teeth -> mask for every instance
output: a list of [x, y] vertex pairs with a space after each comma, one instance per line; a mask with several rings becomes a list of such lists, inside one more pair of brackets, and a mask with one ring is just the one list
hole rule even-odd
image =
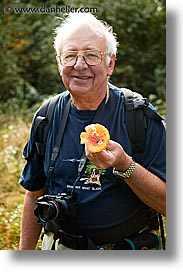
[[82, 77], [76, 76], [76, 78], [81, 79], [88, 79], [90, 77]]

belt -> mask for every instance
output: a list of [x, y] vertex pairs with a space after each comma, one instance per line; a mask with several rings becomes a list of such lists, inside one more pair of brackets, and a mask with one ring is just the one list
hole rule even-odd
[[97, 250], [97, 246], [93, 243], [91, 239], [86, 236], [77, 235], [73, 235], [65, 232], [63, 230], [59, 230], [57, 234], [54, 234], [54, 238], [55, 242], [58, 238], [60, 243], [69, 248], [76, 250]]
[[56, 221], [50, 221], [45, 224], [44, 227], [46, 231], [55, 233], [56, 234], [60, 231], [69, 232], [70, 234], [77, 235], [85, 235], [89, 237], [95, 244], [99, 246], [108, 243], [115, 243], [122, 239], [132, 235], [143, 230], [147, 226], [148, 222], [147, 213], [145, 209], [141, 210], [143, 211], [140, 211], [134, 216], [127, 221], [123, 222], [123, 223], [111, 228], [96, 230], [81, 230], [77, 231], [76, 228], [72, 229], [71, 233], [70, 230], [70, 224], [68, 228], [68, 226], [61, 227], [61, 224], [57, 224]]
[[95, 245], [93, 241], [89, 238], [86, 236], [82, 236], [69, 234], [61, 230], [60, 229], [58, 233], [54, 235], [54, 238], [55, 242], [58, 238], [60, 243], [69, 248], [76, 250], [150, 250], [154, 249], [157, 250], [161, 250], [161, 243], [158, 235], [154, 233], [145, 231], [135, 234], [130, 237], [126, 238], [123, 238], [120, 242], [108, 244], [106, 244], [99, 246]]

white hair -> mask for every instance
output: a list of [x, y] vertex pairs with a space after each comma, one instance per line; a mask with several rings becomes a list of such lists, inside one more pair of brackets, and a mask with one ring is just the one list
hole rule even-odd
[[100, 37], [104, 37], [106, 42], [106, 51], [109, 56], [106, 58], [108, 63], [111, 59], [108, 57], [113, 54], [116, 55], [117, 51], [118, 43], [116, 38], [116, 34], [113, 32], [113, 28], [106, 23], [99, 20], [93, 15], [89, 13], [70, 13], [62, 22], [60, 26], [55, 29], [55, 32], [54, 47], [58, 56], [62, 50], [63, 42], [63, 40], [73, 33], [78, 29], [84, 25], [89, 27]]

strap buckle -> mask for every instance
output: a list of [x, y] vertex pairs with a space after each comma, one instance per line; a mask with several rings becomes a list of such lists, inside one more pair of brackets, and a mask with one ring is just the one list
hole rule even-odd
[[134, 108], [136, 109], [140, 108], [144, 108], [148, 107], [149, 103], [148, 99], [147, 98], [143, 98], [140, 100], [134, 100]]

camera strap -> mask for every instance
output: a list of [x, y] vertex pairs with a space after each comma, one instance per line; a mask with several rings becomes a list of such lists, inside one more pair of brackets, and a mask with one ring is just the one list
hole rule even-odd
[[70, 97], [66, 105], [62, 119], [61, 123], [61, 127], [59, 128], [59, 132], [58, 132], [55, 145], [52, 151], [51, 159], [50, 164], [48, 171], [47, 181], [46, 182], [46, 186], [52, 185], [51, 184], [51, 179], [55, 164], [55, 162], [58, 156], [64, 133], [65, 130], [68, 117], [71, 104], [71, 99]]
[[[71, 97], [70, 97], [66, 105], [61, 122], [61, 126], [57, 135], [56, 141], [52, 151], [50, 165], [48, 170], [48, 174], [46, 183], [46, 187], [50, 186], [51, 184], [51, 179], [53, 171], [55, 166], [55, 162], [58, 156], [63, 138], [65, 129], [66, 129], [66, 124], [68, 119], [71, 103]], [[106, 102], [106, 100], [107, 94], [99, 106], [97, 110], [93, 119], [92, 123], [99, 123], [101, 119], [104, 109]], [[85, 154], [85, 150], [84, 148], [82, 154], [78, 167], [78, 174], [77, 178], [74, 183], [73, 190], [74, 192], [74, 188], [76, 184], [79, 180], [81, 175], [81, 173], [85, 166], [87, 158]]]

